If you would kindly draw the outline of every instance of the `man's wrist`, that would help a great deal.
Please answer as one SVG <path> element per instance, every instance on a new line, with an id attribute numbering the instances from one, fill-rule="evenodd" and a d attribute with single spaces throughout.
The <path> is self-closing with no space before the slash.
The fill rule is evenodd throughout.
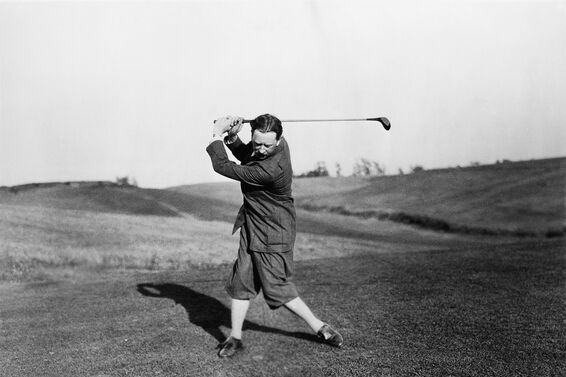
<path id="1" fill-rule="evenodd" d="M 209 141 L 209 145 L 215 141 L 223 141 L 223 139 L 224 139 L 222 135 L 213 135 L 213 138 Z"/>
<path id="2" fill-rule="evenodd" d="M 238 138 L 239 137 L 236 135 L 231 136 L 229 135 L 224 138 L 224 143 L 228 145 L 231 144 L 233 144 Z"/>

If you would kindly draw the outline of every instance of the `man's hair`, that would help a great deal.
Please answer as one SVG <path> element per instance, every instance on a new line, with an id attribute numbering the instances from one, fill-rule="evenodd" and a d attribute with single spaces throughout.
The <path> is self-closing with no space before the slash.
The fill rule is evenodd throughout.
<path id="1" fill-rule="evenodd" d="M 261 131 L 259 132 L 266 133 L 272 131 L 276 133 L 276 138 L 278 141 L 281 137 L 283 131 L 282 127 L 281 122 L 278 118 L 272 115 L 268 114 L 264 114 L 257 117 L 250 122 L 252 134 L 256 130 Z"/>

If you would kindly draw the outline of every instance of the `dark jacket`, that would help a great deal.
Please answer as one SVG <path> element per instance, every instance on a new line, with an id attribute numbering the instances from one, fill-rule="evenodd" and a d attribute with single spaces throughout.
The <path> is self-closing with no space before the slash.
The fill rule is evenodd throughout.
<path id="1" fill-rule="evenodd" d="M 244 203 L 239 212 L 234 226 L 233 233 L 245 223 L 249 233 L 249 246 L 250 250 L 261 252 L 285 252 L 293 249 L 296 235 L 296 217 L 291 187 L 292 181 L 292 169 L 289 150 L 286 140 L 282 137 L 279 144 L 270 156 L 262 160 L 254 158 L 252 143 L 244 144 L 239 138 L 228 147 L 236 158 L 240 161 L 240 165 L 229 160 L 223 143 L 219 140 L 213 142 L 207 147 L 207 151 L 211 158 L 213 167 L 216 172 L 224 176 L 241 182 Z"/>

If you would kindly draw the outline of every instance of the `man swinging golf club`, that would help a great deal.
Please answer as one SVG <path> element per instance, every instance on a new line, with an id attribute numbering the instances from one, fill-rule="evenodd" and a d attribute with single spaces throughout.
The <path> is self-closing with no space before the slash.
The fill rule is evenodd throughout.
<path id="1" fill-rule="evenodd" d="M 272 310 L 284 306 L 304 320 L 323 341 L 333 346 L 340 347 L 343 342 L 342 336 L 330 326 L 316 317 L 301 299 L 291 278 L 293 271 L 293 250 L 296 234 L 296 217 L 291 188 L 292 178 L 292 170 L 289 148 L 286 141 L 282 136 L 282 125 L 279 119 L 266 113 L 251 121 L 252 139 L 250 143 L 244 144 L 237 135 L 242 127 L 244 119 L 237 117 L 225 117 L 216 120 L 213 126 L 213 138 L 206 150 L 210 156 L 214 171 L 222 175 L 240 182 L 244 201 L 234 225 L 233 233 L 240 228 L 240 239 L 238 255 L 226 285 L 226 289 L 231 298 L 231 332 L 229 337 L 219 346 L 218 356 L 223 357 L 231 357 L 243 348 L 242 337 L 242 328 L 250 301 L 262 290 L 265 301 Z M 230 161 L 224 147 L 225 143 L 240 164 Z"/>

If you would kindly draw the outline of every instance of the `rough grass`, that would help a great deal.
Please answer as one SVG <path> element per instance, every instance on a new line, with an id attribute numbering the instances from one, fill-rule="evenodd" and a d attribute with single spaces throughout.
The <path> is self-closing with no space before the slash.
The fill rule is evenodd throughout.
<path id="1" fill-rule="evenodd" d="M 541 230 L 509 229 L 509 225 L 505 228 L 490 228 L 478 226 L 470 226 L 452 223 L 444 220 L 422 215 L 418 215 L 401 212 L 390 212 L 379 210 L 357 210 L 352 211 L 340 206 L 318 206 L 304 203 L 301 207 L 304 210 L 317 213 L 322 212 L 334 213 L 342 215 L 365 219 L 369 219 L 388 220 L 393 222 L 411 225 L 419 228 L 448 233 L 472 234 L 486 236 L 538 237 L 549 238 L 564 237 L 566 233 L 566 225 L 561 228 L 550 228 L 546 230 Z"/>
<path id="2" fill-rule="evenodd" d="M 55 268 L 146 268 L 150 269 L 165 268 L 181 268 L 189 263 L 202 264 L 210 263 L 215 264 L 229 261 L 229 253 L 234 247 L 229 231 L 229 225 L 221 222 L 204 222 L 188 217 L 184 218 L 111 214 L 37 207 L 0 205 L 0 237 L 2 241 L 0 248 L 0 277 L 5 280 L 37 278 Z M 209 241 L 214 242 L 215 248 L 211 249 Z"/>
<path id="3" fill-rule="evenodd" d="M 0 369 L 8 376 L 241 376 L 560 376 L 566 372 L 566 328 L 563 317 L 566 309 L 564 242 L 544 241 L 444 251 L 399 252 L 334 259 L 298 262 L 295 279 L 302 295 L 320 317 L 337 327 L 345 337 L 345 346 L 338 350 L 319 343 L 301 322 L 285 310 L 269 311 L 260 297 L 252 303 L 244 336 L 246 351 L 233 360 L 218 360 L 214 349 L 220 338 L 228 333 L 229 311 L 222 285 L 229 266 L 190 268 L 177 272 L 140 272 L 105 273 L 92 280 L 0 285 L 1 343 Z"/>
<path id="4" fill-rule="evenodd" d="M 205 221 L 189 216 L 178 217 L 144 216 L 71 210 L 51 208 L 0 204 L 0 281 L 23 281 L 56 279 L 61 276 L 70 278 L 85 271 L 95 271 L 107 269 L 117 269 L 179 270 L 191 265 L 214 265 L 230 262 L 235 258 L 238 245 L 238 234 L 231 235 L 232 224 L 219 221 Z M 324 228 L 320 228 L 321 234 L 298 233 L 294 259 L 299 260 L 327 257 L 348 256 L 354 254 L 420 249 L 427 243 L 451 245 L 450 238 L 439 237 L 434 234 L 422 234 L 409 228 L 381 227 L 376 222 L 356 220 L 334 216 L 323 220 L 328 223 L 343 224 L 340 234 L 329 235 Z M 399 243 L 398 236 L 403 231 L 412 242 Z M 360 231 L 364 234 L 376 233 L 370 239 L 356 238 Z M 350 238 L 338 237 L 346 233 Z"/>

